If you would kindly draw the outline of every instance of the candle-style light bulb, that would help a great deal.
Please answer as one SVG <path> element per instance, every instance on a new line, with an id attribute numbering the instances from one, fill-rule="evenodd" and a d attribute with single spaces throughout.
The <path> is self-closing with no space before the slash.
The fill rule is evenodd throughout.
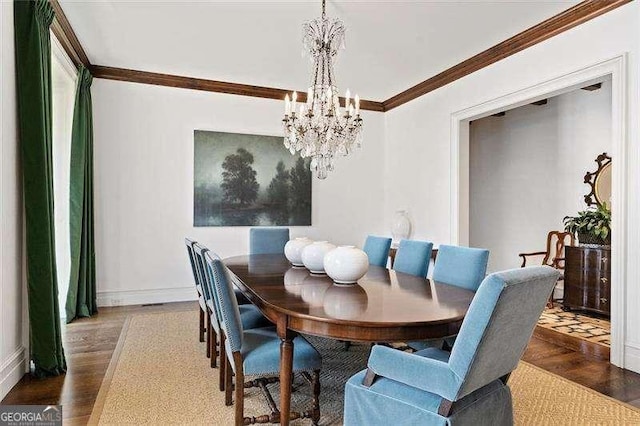
<path id="1" fill-rule="evenodd" d="M 360 99 L 358 95 L 356 94 L 354 99 L 355 105 L 355 114 L 356 116 L 359 115 L 360 109 Z"/>
<path id="2" fill-rule="evenodd" d="M 285 115 L 290 115 L 291 109 L 291 105 L 289 96 L 288 93 L 285 97 Z"/>
<path id="3" fill-rule="evenodd" d="M 297 101 L 297 93 L 298 92 L 294 91 L 292 97 L 292 111 L 294 112 L 296 111 Z"/>
<path id="4" fill-rule="evenodd" d="M 313 98 L 313 88 L 309 88 L 308 90 L 307 97 L 307 104 L 310 105 L 312 104 Z"/>
<path id="5" fill-rule="evenodd" d="M 345 99 L 345 110 L 348 110 L 350 101 L 350 93 L 349 89 L 346 90 Z"/>

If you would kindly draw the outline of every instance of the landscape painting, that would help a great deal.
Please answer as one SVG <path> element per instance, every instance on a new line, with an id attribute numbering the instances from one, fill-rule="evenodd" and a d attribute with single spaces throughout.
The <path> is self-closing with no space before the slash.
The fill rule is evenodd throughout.
<path id="1" fill-rule="evenodd" d="M 194 227 L 221 226 L 311 226 L 311 175 L 308 159 L 304 160 L 298 155 L 293 156 L 283 145 L 283 137 L 194 130 Z"/>

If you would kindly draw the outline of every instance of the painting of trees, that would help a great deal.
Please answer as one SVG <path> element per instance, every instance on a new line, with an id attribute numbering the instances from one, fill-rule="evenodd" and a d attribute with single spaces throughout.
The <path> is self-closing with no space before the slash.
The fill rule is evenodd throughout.
<path id="1" fill-rule="evenodd" d="M 276 167 L 276 175 L 272 180 L 267 190 L 270 203 L 274 206 L 281 209 L 286 209 L 288 206 L 290 189 L 289 178 L 290 180 L 290 175 L 289 171 L 285 169 L 284 161 L 279 161 Z"/>
<path id="2" fill-rule="evenodd" d="M 309 168 L 309 161 L 292 155 L 284 147 L 282 137 L 206 131 L 195 130 L 194 135 L 194 226 L 311 226 L 311 172 Z"/>
<path id="3" fill-rule="evenodd" d="M 291 192 L 291 203 L 294 208 L 301 209 L 311 209 L 311 175 L 309 166 L 309 162 L 298 156 L 295 166 L 290 170 Z"/>
<path id="4" fill-rule="evenodd" d="M 258 196 L 259 185 L 256 179 L 256 172 L 253 168 L 254 156 L 244 148 L 238 148 L 235 154 L 228 155 L 225 159 L 222 165 L 223 170 L 222 174 L 223 180 L 221 187 L 224 193 L 224 202 L 231 204 L 239 204 L 242 206 L 246 206 L 254 202 Z"/>

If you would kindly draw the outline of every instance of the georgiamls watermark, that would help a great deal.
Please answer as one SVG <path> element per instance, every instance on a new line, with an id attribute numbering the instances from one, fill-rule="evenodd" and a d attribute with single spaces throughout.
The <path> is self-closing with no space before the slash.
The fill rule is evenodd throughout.
<path id="1" fill-rule="evenodd" d="M 62 425 L 62 405 L 0 405 L 0 426 L 58 426 Z"/>

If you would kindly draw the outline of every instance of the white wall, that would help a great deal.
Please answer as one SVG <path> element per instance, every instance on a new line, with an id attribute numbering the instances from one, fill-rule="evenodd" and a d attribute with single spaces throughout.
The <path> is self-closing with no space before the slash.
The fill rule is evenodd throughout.
<path id="1" fill-rule="evenodd" d="M 2 36 L 1 49 L 0 94 L 1 101 L 0 176 L 0 357 L 0 400 L 24 374 L 26 366 L 26 355 L 23 343 L 23 333 L 27 327 L 22 326 L 23 305 L 22 274 L 22 218 L 21 181 L 19 170 L 19 155 L 17 137 L 13 22 L 13 2 L 0 2 L 0 17 Z"/>
<path id="2" fill-rule="evenodd" d="M 588 91 L 578 89 L 549 99 L 546 105 L 528 105 L 507 111 L 504 117 L 491 116 L 473 121 L 470 127 L 469 157 L 470 231 L 469 246 L 490 248 L 489 272 L 520 267 L 521 259 L 517 255 L 522 252 L 544 251 L 548 231 L 563 229 L 562 218 L 587 208 L 583 196 L 591 190 L 583 179 L 586 172 L 596 171 L 595 157 L 604 152 L 611 154 L 611 80 L 607 79 L 600 90 Z M 528 259 L 539 263 L 542 257 Z"/>
<path id="3" fill-rule="evenodd" d="M 193 133 L 194 129 L 273 135 L 282 135 L 281 120 L 284 108 L 282 101 L 219 94 L 97 79 L 93 84 L 95 148 L 95 213 L 98 301 L 100 305 L 156 302 L 193 299 L 195 294 L 183 239 L 188 236 L 204 243 L 223 257 L 248 253 L 248 227 L 193 228 Z M 313 180 L 312 227 L 291 228 L 292 235 L 306 235 L 343 244 L 362 244 L 368 233 L 390 233 L 384 223 L 384 119 L 381 113 L 364 112 L 365 139 L 362 148 L 340 162 L 325 181 Z"/>
<path id="4" fill-rule="evenodd" d="M 450 210 L 451 160 L 451 117 L 454 113 L 576 71 L 627 53 L 627 115 L 629 119 L 625 134 L 628 141 L 627 186 L 627 268 L 626 313 L 625 367 L 640 372 L 640 315 L 636 307 L 640 305 L 640 287 L 636 285 L 640 275 L 640 225 L 640 199 L 638 195 L 640 163 L 638 144 L 638 74 L 638 60 L 640 36 L 640 3 L 632 2 L 617 9 L 461 79 L 400 107 L 385 113 L 388 150 L 387 174 L 390 188 L 387 194 L 386 218 L 390 218 L 393 211 L 400 206 L 407 207 L 414 217 L 414 237 L 430 239 L 437 243 L 451 242 L 451 218 L 454 213 Z"/>

